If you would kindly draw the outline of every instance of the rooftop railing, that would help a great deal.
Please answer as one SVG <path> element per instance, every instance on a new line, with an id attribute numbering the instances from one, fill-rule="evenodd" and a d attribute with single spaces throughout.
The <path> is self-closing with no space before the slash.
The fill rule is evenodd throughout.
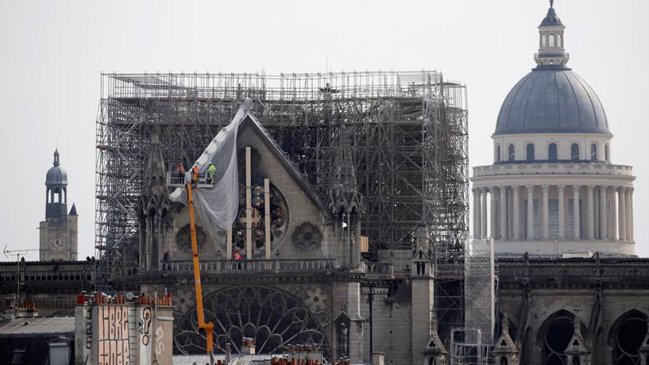
<path id="1" fill-rule="evenodd" d="M 280 273 L 303 272 L 328 271 L 334 269 L 334 259 L 272 259 L 268 260 L 264 259 L 258 260 L 215 260 L 203 261 L 199 262 L 201 273 L 239 273 L 248 271 L 258 273 Z M 190 259 L 185 261 L 171 261 L 162 264 L 162 271 L 181 272 L 191 272 L 193 269 L 193 264 Z"/>

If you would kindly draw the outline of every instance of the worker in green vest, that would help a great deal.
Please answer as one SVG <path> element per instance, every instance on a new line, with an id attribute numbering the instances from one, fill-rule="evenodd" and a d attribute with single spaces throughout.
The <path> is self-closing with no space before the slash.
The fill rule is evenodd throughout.
<path id="1" fill-rule="evenodd" d="M 212 184 L 213 182 L 213 178 L 215 171 L 216 173 L 216 168 L 214 164 L 212 163 L 210 163 L 208 168 L 206 178 L 207 176 L 207 183 Z"/>

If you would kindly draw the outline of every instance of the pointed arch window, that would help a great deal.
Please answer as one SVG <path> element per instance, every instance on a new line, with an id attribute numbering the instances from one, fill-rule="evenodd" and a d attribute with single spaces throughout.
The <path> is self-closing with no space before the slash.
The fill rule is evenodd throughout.
<path id="1" fill-rule="evenodd" d="M 513 144 L 510 144 L 508 147 L 508 161 L 512 162 L 515 161 L 515 148 Z"/>
<path id="2" fill-rule="evenodd" d="M 541 327 L 538 334 L 537 343 L 543 350 L 542 357 L 542 365 L 568 364 L 565 351 L 574 333 L 574 321 L 575 317 L 572 313 L 565 311 L 559 311 L 547 319 Z"/>
<path id="3" fill-rule="evenodd" d="M 551 162 L 556 162 L 557 160 L 557 145 L 554 143 L 550 143 L 548 147 L 548 160 Z"/>
<path id="4" fill-rule="evenodd" d="M 527 162 L 531 162 L 535 160 L 535 153 L 534 146 L 532 143 L 528 143 L 526 147 L 526 158 Z"/>
<path id="5" fill-rule="evenodd" d="M 647 317 L 644 313 L 634 310 L 623 315 L 614 323 L 609 336 L 609 343 L 613 348 L 612 354 L 613 358 L 613 363 L 618 364 L 639 364 L 640 360 L 639 347 L 649 338 L 647 328 Z"/>
<path id="6" fill-rule="evenodd" d="M 571 160 L 574 161 L 578 161 L 579 159 L 579 146 L 577 143 L 573 143 L 571 146 Z"/>
<path id="7" fill-rule="evenodd" d="M 592 145 L 591 143 L 591 161 L 597 161 L 597 146 L 594 142 Z"/>

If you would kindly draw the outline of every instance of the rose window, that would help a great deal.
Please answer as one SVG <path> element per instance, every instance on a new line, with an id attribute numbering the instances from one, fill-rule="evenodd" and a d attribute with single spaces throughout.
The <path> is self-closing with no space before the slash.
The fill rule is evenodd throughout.
<path id="1" fill-rule="evenodd" d="M 215 326 L 216 353 L 223 353 L 226 343 L 231 343 L 233 353 L 240 352 L 243 337 L 253 338 L 257 353 L 266 354 L 282 353 L 288 345 L 309 345 L 323 352 L 324 356 L 329 357 L 328 343 L 323 327 L 312 312 L 300 301 L 289 294 L 274 288 L 250 286 L 242 286 L 221 290 L 206 297 L 204 303 L 206 321 L 212 321 Z M 176 353 L 187 354 L 205 354 L 205 335 L 197 329 L 196 308 L 193 308 L 179 320 L 174 339 Z"/>

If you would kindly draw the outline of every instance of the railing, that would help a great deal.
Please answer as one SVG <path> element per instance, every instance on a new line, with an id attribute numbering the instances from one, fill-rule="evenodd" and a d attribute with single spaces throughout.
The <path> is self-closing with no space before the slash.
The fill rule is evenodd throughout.
<path id="1" fill-rule="evenodd" d="M 185 176 L 180 173 L 176 172 L 167 172 L 167 187 L 185 187 Z M 210 177 L 208 180 L 207 175 L 199 173 L 198 180 L 196 187 L 208 187 L 208 188 L 213 186 L 213 181 Z"/>
<path id="2" fill-rule="evenodd" d="M 474 177 L 482 176 L 503 175 L 540 174 L 590 174 L 632 176 L 633 170 L 631 166 L 590 163 L 562 163 L 549 162 L 545 163 L 528 163 L 502 164 L 474 167 Z"/>
<path id="3" fill-rule="evenodd" d="M 388 276 L 392 277 L 394 274 L 394 266 L 392 263 L 384 262 L 379 262 L 363 261 L 363 267 L 365 271 L 367 276 Z"/>
<path id="4" fill-rule="evenodd" d="M 200 269 L 202 273 L 240 273 L 246 271 L 258 273 L 261 272 L 275 273 L 294 272 L 302 272 L 325 271 L 334 269 L 334 259 L 279 259 L 267 260 L 264 259 L 260 260 L 243 260 L 239 261 L 231 260 L 213 260 L 200 262 Z M 185 261 L 172 261 L 162 264 L 162 270 L 176 272 L 190 272 L 193 270 L 192 261 L 189 260 Z"/>

